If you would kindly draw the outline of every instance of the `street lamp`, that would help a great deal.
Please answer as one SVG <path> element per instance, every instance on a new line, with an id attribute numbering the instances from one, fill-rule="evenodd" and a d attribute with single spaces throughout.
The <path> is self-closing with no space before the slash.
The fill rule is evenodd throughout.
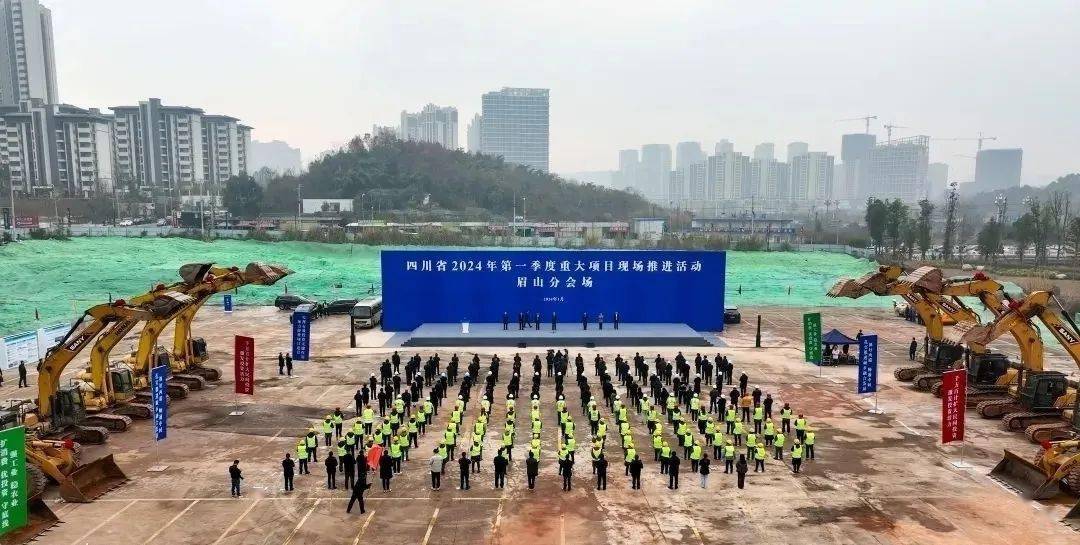
<path id="1" fill-rule="evenodd" d="M 298 183 L 297 188 L 297 197 L 298 201 L 297 204 L 297 212 L 296 227 L 299 232 L 301 228 L 300 220 L 302 212 L 302 195 L 301 191 L 303 185 Z"/>

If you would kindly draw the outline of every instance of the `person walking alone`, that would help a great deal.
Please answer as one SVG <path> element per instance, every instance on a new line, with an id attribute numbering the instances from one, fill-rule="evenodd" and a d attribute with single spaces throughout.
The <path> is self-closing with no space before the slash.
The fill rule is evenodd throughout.
<path id="1" fill-rule="evenodd" d="M 284 485 L 284 490 L 287 492 L 293 490 L 293 482 L 295 462 L 291 457 L 290 453 L 286 453 L 285 457 L 282 462 Z"/>
<path id="2" fill-rule="evenodd" d="M 28 386 L 27 377 L 27 372 L 24 359 L 20 361 L 18 368 L 18 372 L 19 378 L 18 387 L 23 388 Z"/>
<path id="3" fill-rule="evenodd" d="M 629 473 L 630 471 L 632 489 L 640 489 L 641 472 L 643 468 L 643 462 L 641 461 L 639 456 L 635 455 L 634 459 L 629 466 Z"/>
<path id="4" fill-rule="evenodd" d="M 231 497 L 241 497 L 240 485 L 240 481 L 243 480 L 242 472 L 239 466 L 239 460 L 234 460 L 232 464 L 229 468 L 229 472 L 231 485 Z"/>
<path id="5" fill-rule="evenodd" d="M 678 489 L 680 459 L 675 451 L 672 451 L 667 463 L 667 470 L 669 477 L 669 483 L 668 488 L 674 490 Z"/>
<path id="6" fill-rule="evenodd" d="M 535 487 L 535 482 L 538 475 L 539 463 L 538 459 L 534 455 L 534 453 L 530 450 L 526 463 L 526 468 L 528 489 L 532 491 Z"/>
<path id="7" fill-rule="evenodd" d="M 364 480 L 359 481 L 353 486 L 352 491 L 346 512 L 350 513 L 355 501 L 359 501 L 360 513 L 365 513 L 365 507 L 363 493 L 372 486 Z"/>
<path id="8" fill-rule="evenodd" d="M 324 461 L 324 464 L 326 468 L 327 482 L 328 489 L 336 489 L 336 475 L 338 464 L 337 458 L 332 450 L 328 454 Z"/>
<path id="9" fill-rule="evenodd" d="M 710 472 L 710 459 L 706 453 L 698 463 L 698 468 L 700 476 L 700 484 L 701 488 L 707 488 L 707 485 Z"/>
<path id="10" fill-rule="evenodd" d="M 431 484 L 431 490 L 439 490 L 441 486 L 441 475 L 444 465 L 444 459 L 440 454 L 439 449 L 433 449 L 433 455 L 430 460 Z"/>
<path id="11" fill-rule="evenodd" d="M 748 471 L 748 467 L 744 453 L 739 455 L 739 460 L 736 464 L 737 483 L 738 489 L 743 489 L 745 484 L 745 478 Z"/>

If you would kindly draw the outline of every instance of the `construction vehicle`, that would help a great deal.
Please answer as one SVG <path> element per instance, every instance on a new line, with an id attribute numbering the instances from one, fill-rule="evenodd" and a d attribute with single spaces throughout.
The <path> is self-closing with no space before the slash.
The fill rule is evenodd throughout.
<path id="1" fill-rule="evenodd" d="M 1035 500 L 1041 500 L 1053 498 L 1063 489 L 1074 495 L 1080 496 L 1080 438 L 1053 442 L 1046 442 L 1030 461 L 1024 457 L 1006 449 L 1003 458 L 991 471 L 990 476 L 1008 486 L 1019 491 L 1024 497 Z M 1080 525 L 1080 501 L 1078 501 L 1064 517 L 1063 521 L 1076 526 Z"/>
<path id="2" fill-rule="evenodd" d="M 1005 399 L 985 401 L 978 405 L 979 414 L 988 418 L 1002 417 L 1003 428 L 1015 430 L 1023 430 L 1032 441 L 1041 442 L 1067 437 L 1080 432 L 1080 412 L 1078 408 L 1077 383 L 1058 371 L 1040 371 L 1021 379 L 1013 397 Z M 963 335 L 962 342 L 986 344 L 1012 329 L 1016 322 L 1038 318 L 1072 358 L 1080 368 L 1080 330 L 1050 292 L 1036 291 L 1021 300 L 1010 301 L 1008 310 L 991 324 L 972 328 Z M 1060 310 L 1060 316 L 1050 308 L 1051 300 Z"/>
<path id="3" fill-rule="evenodd" d="M 140 334 L 137 349 L 129 360 L 131 364 L 137 386 L 147 383 L 151 365 L 169 365 L 172 373 L 168 384 L 183 384 L 193 390 L 204 389 L 208 379 L 215 380 L 220 378 L 220 371 L 201 366 L 198 361 L 191 358 L 194 346 L 199 345 L 205 355 L 205 341 L 191 339 L 190 328 L 195 315 L 209 297 L 215 294 L 250 284 L 261 285 L 270 285 L 293 271 L 282 267 L 253 262 L 248 264 L 245 269 L 215 267 L 211 264 L 189 264 L 181 267 L 180 272 L 183 282 L 161 289 L 178 291 L 189 297 L 190 301 L 148 321 Z M 174 343 L 175 353 L 170 353 L 156 343 L 167 325 L 173 321 L 177 322 Z"/>

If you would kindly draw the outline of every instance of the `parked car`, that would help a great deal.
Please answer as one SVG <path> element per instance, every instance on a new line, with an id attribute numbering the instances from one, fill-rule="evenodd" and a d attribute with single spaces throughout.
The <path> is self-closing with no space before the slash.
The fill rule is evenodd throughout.
<path id="1" fill-rule="evenodd" d="M 307 303 L 299 305 L 294 309 L 294 314 L 298 312 L 304 312 L 308 313 L 313 321 L 326 314 L 323 304 L 316 302 L 314 303 Z M 290 324 L 291 322 L 291 316 L 290 318 Z"/>
<path id="2" fill-rule="evenodd" d="M 274 305 L 281 310 L 291 310 L 302 304 L 315 304 L 315 301 L 299 295 L 293 294 L 281 294 L 275 300 Z"/>
<path id="3" fill-rule="evenodd" d="M 135 225 L 134 220 L 130 219 L 123 219 L 119 222 L 119 224 L 117 225 L 126 227 Z"/>
<path id="4" fill-rule="evenodd" d="M 726 305 L 724 311 L 724 324 L 737 324 L 741 322 L 741 314 L 737 306 L 731 305 Z"/>
<path id="5" fill-rule="evenodd" d="M 337 299 L 324 304 L 323 309 L 324 307 L 323 314 L 330 315 L 349 314 L 351 310 L 357 303 L 359 299 Z"/>

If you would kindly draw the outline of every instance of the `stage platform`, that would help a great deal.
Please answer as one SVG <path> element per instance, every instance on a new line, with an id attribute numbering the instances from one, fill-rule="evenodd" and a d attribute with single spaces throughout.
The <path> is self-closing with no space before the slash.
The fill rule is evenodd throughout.
<path id="1" fill-rule="evenodd" d="M 470 333 L 464 334 L 460 323 L 435 323 L 424 324 L 400 340 L 400 346 L 415 347 L 491 346 L 518 347 L 540 346 L 545 347 L 577 346 L 588 347 L 613 346 L 625 347 L 634 346 L 723 346 L 714 333 L 700 333 L 684 324 L 665 323 L 637 324 L 622 323 L 617 331 L 609 323 L 600 331 L 594 322 L 584 331 L 579 324 L 560 324 L 556 331 L 551 331 L 549 323 L 543 324 L 540 330 L 531 329 L 519 330 L 516 323 L 510 324 L 509 329 L 504 331 L 501 323 L 484 323 L 470 324 Z"/>

